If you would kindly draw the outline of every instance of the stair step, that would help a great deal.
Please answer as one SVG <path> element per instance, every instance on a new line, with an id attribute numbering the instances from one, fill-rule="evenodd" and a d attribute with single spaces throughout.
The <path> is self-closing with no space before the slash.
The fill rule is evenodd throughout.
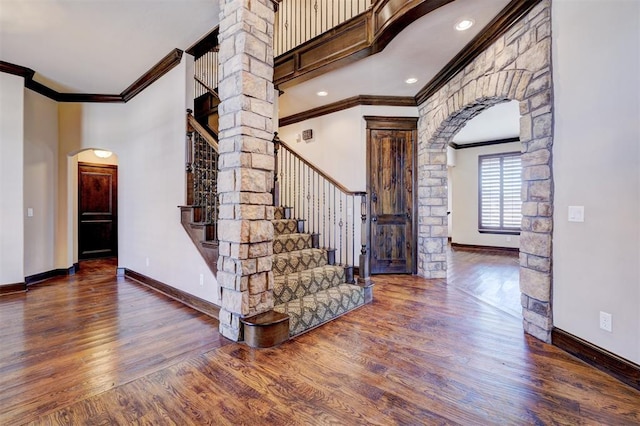
<path id="1" fill-rule="evenodd" d="M 281 219 L 291 219 L 292 209 L 291 207 L 284 207 L 280 206 L 282 207 L 276 207 L 274 210 L 274 219 L 278 220 Z"/>
<path id="2" fill-rule="evenodd" d="M 274 279 L 273 295 L 275 305 L 286 303 L 292 300 L 306 296 L 328 288 L 345 283 L 345 270 L 343 266 L 324 265 L 323 266 L 285 275 L 277 276 Z"/>
<path id="3" fill-rule="evenodd" d="M 278 236 L 280 235 L 298 233 L 298 221 L 295 219 L 276 219 L 271 221 L 274 225 L 274 236 Z"/>
<path id="4" fill-rule="evenodd" d="M 363 288 L 357 285 L 345 284 L 341 284 L 292 301 L 274 306 L 274 311 L 283 313 L 289 315 L 289 332 L 290 336 L 294 336 L 323 324 L 358 307 L 363 305 L 365 301 Z"/>
<path id="5" fill-rule="evenodd" d="M 273 255 L 273 272 L 276 276 L 305 270 L 323 266 L 328 264 L 328 258 L 326 250 L 318 249 L 305 249 L 296 251 L 277 254 Z"/>
<path id="6" fill-rule="evenodd" d="M 312 248 L 312 234 L 291 233 L 293 234 L 287 234 L 276 236 L 273 241 L 273 253 L 275 254 L 300 250 L 308 249 Z"/>

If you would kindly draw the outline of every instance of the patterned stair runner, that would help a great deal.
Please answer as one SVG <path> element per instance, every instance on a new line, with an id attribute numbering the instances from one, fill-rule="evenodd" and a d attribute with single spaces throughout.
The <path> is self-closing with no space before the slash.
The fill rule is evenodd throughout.
<path id="1" fill-rule="evenodd" d="M 311 234 L 300 233 L 297 220 L 285 218 L 285 209 L 276 207 L 274 225 L 274 257 L 273 261 L 274 283 L 274 311 L 289 314 L 290 320 L 289 336 L 294 336 L 318 326 L 364 304 L 364 290 L 359 286 L 346 283 L 344 266 L 329 265 L 327 251 L 323 249 L 313 248 Z"/>

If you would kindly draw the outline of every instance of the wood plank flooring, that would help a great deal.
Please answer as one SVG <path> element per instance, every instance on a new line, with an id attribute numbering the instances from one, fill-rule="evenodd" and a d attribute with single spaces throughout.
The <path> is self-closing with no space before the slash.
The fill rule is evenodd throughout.
<path id="1" fill-rule="evenodd" d="M 25 295 L 0 296 L 0 425 L 35 424 L 278 424 L 412 424 L 570 424 L 598 424 L 621 425 L 640 424 L 640 393 L 554 347 L 522 334 L 521 320 L 440 281 L 408 276 L 375 276 L 374 302 L 276 348 L 259 350 L 226 341 L 217 334 L 217 322 L 139 285 L 96 268 L 94 272 L 40 284 Z"/>

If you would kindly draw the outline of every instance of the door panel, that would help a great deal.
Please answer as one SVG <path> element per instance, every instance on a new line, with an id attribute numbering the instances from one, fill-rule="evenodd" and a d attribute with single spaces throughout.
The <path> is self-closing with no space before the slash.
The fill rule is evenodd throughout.
<path id="1" fill-rule="evenodd" d="M 79 163 L 78 170 L 78 233 L 79 259 L 117 256 L 117 170 L 116 166 Z"/>
<path id="2" fill-rule="evenodd" d="M 397 129 L 391 128 L 375 129 L 375 123 L 368 122 L 368 155 L 369 159 L 368 172 L 371 224 L 370 234 L 371 238 L 370 257 L 369 261 L 371 273 L 414 273 L 414 250 L 413 201 L 413 165 L 414 161 L 413 144 L 415 133 L 411 125 L 415 125 L 415 118 L 410 121 L 400 123 Z M 393 123 L 388 127 L 393 127 Z"/>

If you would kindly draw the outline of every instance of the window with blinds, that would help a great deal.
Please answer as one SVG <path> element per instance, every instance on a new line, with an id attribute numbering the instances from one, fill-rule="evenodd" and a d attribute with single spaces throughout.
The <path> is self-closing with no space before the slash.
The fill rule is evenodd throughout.
<path id="1" fill-rule="evenodd" d="M 521 225 L 521 161 L 519 152 L 479 156 L 479 231 L 487 233 L 491 232 L 500 233 L 519 233 Z"/>

